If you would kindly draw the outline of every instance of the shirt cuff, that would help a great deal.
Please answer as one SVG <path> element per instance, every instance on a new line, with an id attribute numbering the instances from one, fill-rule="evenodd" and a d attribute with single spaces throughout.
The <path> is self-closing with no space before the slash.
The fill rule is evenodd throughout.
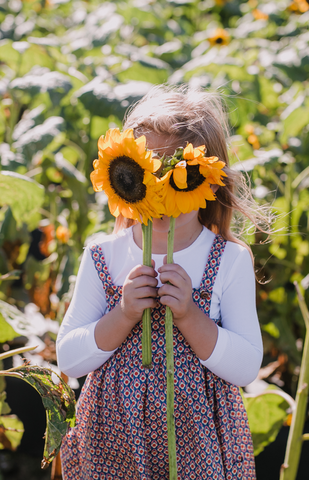
<path id="1" fill-rule="evenodd" d="M 218 335 L 216 344 L 214 349 L 212 353 L 208 359 L 204 360 L 199 359 L 200 363 L 211 371 L 220 363 L 224 355 L 228 341 L 228 332 L 223 329 L 224 328 L 218 327 Z"/>

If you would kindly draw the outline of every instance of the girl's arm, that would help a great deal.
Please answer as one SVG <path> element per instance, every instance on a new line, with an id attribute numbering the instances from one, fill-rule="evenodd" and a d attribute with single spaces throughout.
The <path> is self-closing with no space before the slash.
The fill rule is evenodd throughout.
<path id="1" fill-rule="evenodd" d="M 107 361 L 126 338 L 136 323 L 141 320 L 143 309 L 148 307 L 152 308 L 156 303 L 154 299 L 157 294 L 156 272 L 150 267 L 138 266 L 132 269 L 124 282 L 122 302 L 112 310 L 107 313 L 107 305 L 103 286 L 94 267 L 88 247 L 84 253 L 79 270 L 72 300 L 60 328 L 57 339 L 57 357 L 59 369 L 69 376 L 77 378 L 85 375 L 98 368 Z"/>
<path id="2" fill-rule="evenodd" d="M 164 265 L 159 271 L 162 282 L 170 281 L 174 285 L 165 285 L 157 292 L 161 297 L 161 302 L 170 306 L 174 314 L 174 321 L 200 360 L 202 364 L 218 376 L 231 383 L 244 386 L 252 382 L 256 377 L 262 360 L 263 350 L 260 329 L 255 306 L 255 279 L 251 259 L 247 250 L 242 249 L 237 255 L 223 279 L 223 286 L 220 304 L 222 327 L 217 327 L 194 303 L 192 299 L 191 280 L 183 269 L 178 265 Z"/>
<path id="3" fill-rule="evenodd" d="M 138 322 L 142 320 L 143 311 L 147 308 L 153 308 L 156 306 L 157 286 L 156 273 L 154 268 L 142 265 L 138 265 L 132 269 L 126 278 L 123 286 L 121 302 L 112 310 L 102 317 L 96 325 L 95 330 L 95 339 L 98 347 L 103 350 L 111 350 L 117 348 L 125 340 L 132 329 Z"/>
<path id="4" fill-rule="evenodd" d="M 106 362 L 113 353 L 113 351 L 101 351 L 96 344 L 94 336 L 94 332 L 97 321 L 106 313 L 107 307 L 105 295 L 101 282 L 94 267 L 89 248 L 87 247 L 84 252 L 79 269 L 72 299 L 59 330 L 56 343 L 58 367 L 69 376 L 77 378 L 87 374 Z"/>

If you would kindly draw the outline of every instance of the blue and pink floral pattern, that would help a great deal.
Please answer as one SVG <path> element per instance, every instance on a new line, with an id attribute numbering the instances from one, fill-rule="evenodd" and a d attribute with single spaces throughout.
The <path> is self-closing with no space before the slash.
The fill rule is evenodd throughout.
<path id="1" fill-rule="evenodd" d="M 152 313 L 152 347 L 153 365 L 151 369 L 143 369 L 141 344 L 142 324 L 136 325 L 127 338 L 110 359 L 100 368 L 88 375 L 79 400 L 76 426 L 69 431 L 62 445 L 61 454 L 64 480 L 169 480 L 166 411 L 166 373 L 164 317 L 166 308 L 158 302 Z M 176 326 L 174 326 L 175 384 L 175 423 L 177 442 L 178 480 L 255 480 L 255 467 L 252 442 L 246 413 L 238 387 L 219 378 L 202 365 Z M 193 289 L 192 295 L 195 302 L 205 313 L 209 314 L 212 291 L 226 242 L 217 234 L 213 244 L 199 289 Z M 119 302 L 122 292 L 121 287 L 114 285 L 107 269 L 101 247 L 95 244 L 91 249 L 94 264 L 105 291 L 110 310 Z"/>

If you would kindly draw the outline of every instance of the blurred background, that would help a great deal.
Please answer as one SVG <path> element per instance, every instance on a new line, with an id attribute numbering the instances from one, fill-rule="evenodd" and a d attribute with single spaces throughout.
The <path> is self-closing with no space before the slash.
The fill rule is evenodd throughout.
<path id="1" fill-rule="evenodd" d="M 104 193 L 94 193 L 89 178 L 97 151 L 97 139 L 111 127 L 120 127 L 128 106 L 140 99 L 155 83 L 187 84 L 217 90 L 222 94 L 228 107 L 231 132 L 229 147 L 231 165 L 249 176 L 255 199 L 261 204 L 270 203 L 276 216 L 273 237 L 267 239 L 248 230 L 243 238 L 252 246 L 257 273 L 257 302 L 264 343 L 264 359 L 258 380 L 273 384 L 295 398 L 305 330 L 293 282 L 297 281 L 308 305 L 309 295 L 309 156 L 309 2 L 305 0 L 203 0 L 117 0 L 112 2 L 93 0 L 0 0 L 0 336 L 0 352 L 27 345 L 39 345 L 35 355 L 25 355 L 34 365 L 52 365 L 56 372 L 55 338 L 73 289 L 83 247 L 89 238 L 98 232 L 111 233 L 114 221 L 108 210 Z M 7 400 L 12 410 L 25 425 L 24 437 L 12 443 L 13 453 L 0 442 L 0 475 L 1 480 L 50 478 L 50 470 L 40 471 L 46 416 L 39 397 L 28 384 L 15 380 L 0 381 L 0 396 L 7 392 Z M 256 458 L 259 479 L 277 479 L 283 458 L 289 422 L 287 415 L 275 443 L 263 442 Z M 78 395 L 83 380 L 70 379 L 69 383 Z M 6 361 L 5 368 L 22 364 L 21 356 Z M 298 480 L 308 478 L 308 472 L 300 470 Z M 276 438 L 279 428 L 272 435 L 271 441 Z"/>

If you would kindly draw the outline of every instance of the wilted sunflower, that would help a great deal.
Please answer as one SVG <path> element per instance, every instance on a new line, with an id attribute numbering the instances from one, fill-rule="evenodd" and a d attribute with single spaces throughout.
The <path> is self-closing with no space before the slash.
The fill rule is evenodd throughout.
<path id="1" fill-rule="evenodd" d="M 218 159 L 218 157 L 205 157 L 205 146 L 193 148 L 192 144 L 188 144 L 182 152 L 180 148 L 175 152 L 176 156 L 179 160 L 163 177 L 165 189 L 165 203 L 166 215 L 176 217 L 181 213 L 187 213 L 200 208 L 206 208 L 206 200 L 215 200 L 216 198 L 210 186 L 211 184 L 224 185 L 220 177 L 227 176 L 222 169 L 226 164 Z"/>
<path id="2" fill-rule="evenodd" d="M 117 128 L 108 130 L 105 137 L 101 136 L 98 142 L 99 158 L 93 162 L 94 170 L 90 176 L 94 190 L 98 192 L 104 190 L 108 198 L 109 211 L 116 217 L 121 213 L 124 217 L 136 220 L 147 225 L 149 219 L 159 217 L 165 214 L 161 196 L 162 182 L 152 174 L 161 166 L 160 160 L 152 158 L 152 151 L 146 150 L 146 140 L 144 136 L 134 139 L 133 130 L 129 129 L 121 132 Z"/>

